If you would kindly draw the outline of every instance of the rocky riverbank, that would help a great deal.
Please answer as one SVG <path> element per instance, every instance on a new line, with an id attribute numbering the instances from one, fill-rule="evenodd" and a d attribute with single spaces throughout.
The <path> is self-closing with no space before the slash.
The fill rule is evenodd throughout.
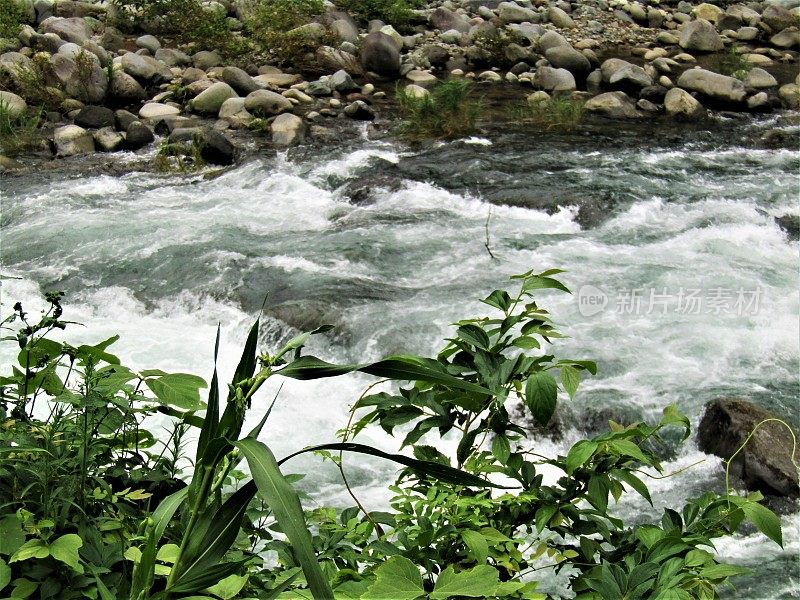
<path id="1" fill-rule="evenodd" d="M 23 24 L 16 38 L 0 40 L 0 109 L 10 121 L 23 122 L 39 114 L 42 118 L 32 142 L 15 159 L 0 155 L 0 170 L 24 168 L 27 156 L 63 158 L 97 152 L 134 151 L 173 166 L 200 164 L 228 165 L 249 151 L 336 139 L 344 122 L 377 121 L 380 130 L 395 122 L 397 87 L 419 97 L 445 78 L 469 78 L 484 90 L 502 86 L 502 97 L 548 103 L 556 95 L 581 103 L 590 117 L 614 120 L 668 119 L 677 122 L 701 122 L 712 111 L 759 113 L 800 108 L 800 77 L 798 64 L 800 8 L 786 8 L 786 2 L 642 4 L 623 0 L 566 2 L 472 0 L 435 2 L 412 12 L 412 19 L 401 30 L 377 20 L 362 22 L 328 2 L 325 12 L 299 28 L 304 36 L 319 40 L 314 50 L 297 57 L 297 66 L 275 66 L 268 52 L 226 58 L 214 49 L 173 43 L 171 36 L 115 29 L 115 5 L 82 1 L 21 0 Z M 205 8 L 225 12 L 237 37 L 246 7 L 240 2 L 214 2 Z"/>

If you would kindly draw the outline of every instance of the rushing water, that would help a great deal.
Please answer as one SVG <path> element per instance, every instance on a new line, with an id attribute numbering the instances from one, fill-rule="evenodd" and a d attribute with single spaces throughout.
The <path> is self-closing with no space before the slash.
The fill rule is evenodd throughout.
<path id="1" fill-rule="evenodd" d="M 34 308 L 41 289 L 65 289 L 67 317 L 87 325 L 73 328 L 70 339 L 97 341 L 118 332 L 117 353 L 134 366 L 209 374 L 215 328 L 222 323 L 222 372 L 231 374 L 244 334 L 267 294 L 263 343 L 275 345 L 301 328 L 331 322 L 336 332 L 312 342 L 312 352 L 336 361 L 365 360 L 400 351 L 433 354 L 452 320 L 482 313 L 478 299 L 523 270 L 561 267 L 573 295 L 546 293 L 541 300 L 569 336 L 554 348 L 559 355 L 597 360 L 601 372 L 586 382 L 569 409 L 580 430 L 601 415 L 623 411 L 654 419 L 665 404 L 675 402 L 697 423 L 705 401 L 728 394 L 751 398 L 798 422 L 798 243 L 777 225 L 775 216 L 797 213 L 800 159 L 795 151 L 755 149 L 745 141 L 759 134 L 759 124 L 735 125 L 735 132 L 723 137 L 701 132 L 685 136 L 553 136 L 543 141 L 527 132 L 497 130 L 479 138 L 416 149 L 360 137 L 337 148 L 295 151 L 250 161 L 215 178 L 145 174 L 2 180 L 2 254 L 4 274 L 20 277 L 3 281 L 3 314 L 16 299 Z M 332 440 L 352 402 L 370 379 L 353 375 L 323 382 L 285 382 L 263 437 L 280 455 L 307 444 Z M 784 516 L 786 547 L 782 551 L 759 534 L 740 535 L 718 547 L 730 561 L 759 567 L 729 598 L 796 598 L 800 519 L 797 513 Z M 705 462 L 676 478 L 654 483 L 656 509 L 721 485 L 719 459 L 702 455 L 690 441 L 666 467 L 672 471 L 705 458 Z M 385 464 L 352 461 L 364 502 L 378 507 L 387 500 L 381 485 L 392 470 Z M 318 500 L 339 501 L 342 492 L 333 472 L 316 470 L 308 486 Z M 540 442 L 549 452 L 561 451 L 581 433 L 569 430 L 562 443 Z M 624 513 L 647 514 L 649 507 L 627 500 L 619 509 Z M 366 441 L 394 449 L 396 443 L 375 432 Z M 279 385 L 271 382 L 254 418 Z M 312 464 L 297 460 L 297 471 Z"/>

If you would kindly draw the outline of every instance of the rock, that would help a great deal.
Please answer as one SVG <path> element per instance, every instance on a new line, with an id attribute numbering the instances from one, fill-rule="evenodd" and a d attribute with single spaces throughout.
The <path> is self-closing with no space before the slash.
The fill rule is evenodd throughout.
<path id="1" fill-rule="evenodd" d="M 665 14 L 661 11 L 653 7 L 649 7 L 647 11 L 647 19 L 648 27 L 655 29 L 660 29 L 665 21 Z"/>
<path id="2" fill-rule="evenodd" d="M 302 79 L 299 75 L 295 74 L 279 73 L 268 73 L 258 75 L 252 78 L 257 84 L 257 89 L 262 89 L 266 87 L 287 88 L 300 82 Z"/>
<path id="3" fill-rule="evenodd" d="M 249 94 L 245 99 L 244 105 L 247 110 L 254 115 L 268 117 L 292 110 L 293 106 L 292 102 L 287 98 L 277 93 L 267 90 L 258 90 Z"/>
<path id="4" fill-rule="evenodd" d="M 666 94 L 664 101 L 664 105 L 666 113 L 681 120 L 696 120 L 705 116 L 706 111 L 700 102 L 683 89 L 677 88 L 671 88 Z"/>
<path id="5" fill-rule="evenodd" d="M 168 67 L 151 57 L 137 54 L 130 52 L 126 52 L 119 60 L 123 71 L 140 81 L 156 84 L 168 81 L 172 78 L 172 74 Z"/>
<path id="6" fill-rule="evenodd" d="M 226 66 L 222 72 L 222 81 L 227 84 L 240 94 L 246 95 L 262 87 L 248 74 L 243 70 L 237 67 L 231 66 Z"/>
<path id="7" fill-rule="evenodd" d="M 769 111 L 771 107 L 768 94 L 762 91 L 752 96 L 747 99 L 747 106 L 748 110 L 756 112 L 762 112 Z"/>
<path id="8" fill-rule="evenodd" d="M 227 99 L 221 106 L 217 117 L 225 121 L 234 129 L 239 129 L 247 127 L 255 118 L 244 106 L 245 98 L 236 97 Z"/>
<path id="9" fill-rule="evenodd" d="M 460 45 L 465 38 L 464 34 L 454 29 L 443 32 L 439 35 L 439 39 L 442 43 L 454 45 Z"/>
<path id="10" fill-rule="evenodd" d="M 742 451 L 738 453 L 731 466 L 731 471 L 742 479 L 746 487 L 767 494 L 797 498 L 800 494 L 798 483 L 798 472 L 791 460 L 800 461 L 800 451 L 792 457 L 792 436 L 782 424 L 773 421 L 763 424 L 758 428 Z M 699 450 L 729 460 L 740 447 L 758 424 L 764 420 L 777 417 L 763 408 L 743 399 L 723 398 L 708 403 L 697 432 L 697 442 Z"/>
<path id="11" fill-rule="evenodd" d="M 561 29 L 572 29 L 576 28 L 576 25 L 572 18 L 563 10 L 555 6 L 550 6 L 548 10 L 548 17 L 550 22 L 555 26 Z"/>
<path id="12" fill-rule="evenodd" d="M 633 20 L 639 23 L 643 23 L 648 22 L 648 16 L 647 12 L 641 4 L 635 3 L 631 3 L 628 7 L 629 12 Z"/>
<path id="13" fill-rule="evenodd" d="M 737 30 L 737 39 L 741 41 L 750 41 L 756 39 L 760 31 L 755 27 L 742 27 Z"/>
<path id="14" fill-rule="evenodd" d="M 698 68 L 686 70 L 679 78 L 676 84 L 683 89 L 698 92 L 710 99 L 730 104 L 738 104 L 744 101 L 746 95 L 744 84 L 738 79 Z"/>
<path id="15" fill-rule="evenodd" d="M 662 44 L 669 45 L 677 45 L 679 42 L 679 38 L 672 33 L 663 31 L 657 35 L 657 41 Z"/>
<path id="16" fill-rule="evenodd" d="M 732 4 L 726 10 L 726 14 L 736 18 L 750 26 L 756 26 L 761 19 L 761 15 L 756 11 L 749 7 L 743 4 Z"/>
<path id="17" fill-rule="evenodd" d="M 302 119 L 295 115 L 288 113 L 284 113 L 275 118 L 270 127 L 272 135 L 272 140 L 275 145 L 284 147 L 293 145 L 299 143 L 304 139 L 306 128 Z"/>
<path id="18" fill-rule="evenodd" d="M 180 109 L 166 104 L 151 102 L 143 105 L 138 112 L 140 118 L 148 120 L 157 120 L 176 116 L 180 114 Z"/>
<path id="19" fill-rule="evenodd" d="M 438 45 L 428 45 L 430 46 L 425 46 L 421 49 L 421 53 L 432 67 L 444 67 L 451 56 L 448 49 Z"/>
<path id="20" fill-rule="evenodd" d="M 630 118 L 637 118 L 641 116 L 636 109 L 635 104 L 632 99 L 623 92 L 616 91 L 603 93 L 588 100 L 584 106 L 586 111 L 606 117 L 615 119 Z"/>
<path id="21" fill-rule="evenodd" d="M 363 74 L 363 69 L 359 60 L 354 54 L 340 49 L 336 49 L 329 46 L 322 46 L 315 52 L 315 57 L 319 65 L 330 72 L 340 70 L 344 70 L 353 75 L 357 76 Z"/>
<path id="22" fill-rule="evenodd" d="M 41 23 L 41 28 L 43 32 L 56 34 L 62 39 L 79 45 L 92 37 L 92 31 L 85 19 L 79 17 L 67 18 L 50 17 Z"/>
<path id="23" fill-rule="evenodd" d="M 152 130 L 146 125 L 140 121 L 133 121 L 126 129 L 126 133 L 125 144 L 127 148 L 134 150 L 141 148 L 153 142 L 155 138 Z"/>
<path id="24" fill-rule="evenodd" d="M 592 69 L 591 64 L 585 56 L 570 46 L 561 45 L 549 49 L 545 52 L 545 56 L 554 68 L 564 68 L 574 74 L 583 75 L 588 74 Z"/>
<path id="25" fill-rule="evenodd" d="M 489 70 L 490 71 L 485 71 L 479 74 L 478 79 L 481 81 L 492 83 L 499 83 L 502 81 L 502 77 L 497 72 Z"/>
<path id="26" fill-rule="evenodd" d="M 709 21 L 702 19 L 698 19 L 687 24 L 681 33 L 679 40 L 679 44 L 683 49 L 704 52 L 715 52 L 724 49 L 724 44 L 719 34 L 716 29 Z"/>
<path id="27" fill-rule="evenodd" d="M 57 128 L 54 132 L 54 136 L 53 140 L 55 147 L 55 152 L 57 157 L 67 157 L 82 154 L 91 153 L 95 151 L 94 140 L 91 134 L 87 130 L 75 125 L 67 125 Z"/>
<path id="28" fill-rule="evenodd" d="M 159 48 L 155 53 L 155 59 L 168 67 L 182 67 L 191 64 L 192 60 L 187 54 L 179 50 L 168 48 Z"/>
<path id="29" fill-rule="evenodd" d="M 375 120 L 375 112 L 367 103 L 361 100 L 358 100 L 345 107 L 344 114 L 350 118 L 356 120 Z"/>
<path id="30" fill-rule="evenodd" d="M 413 70 L 406 74 L 406 77 L 411 83 L 421 87 L 430 87 L 436 84 L 438 81 L 437 77 L 431 73 L 419 70 Z"/>
<path id="31" fill-rule="evenodd" d="M 603 62 L 600 68 L 602 73 L 604 83 L 610 88 L 631 93 L 636 93 L 643 88 L 652 85 L 652 79 L 642 67 L 621 59 L 613 58 Z"/>
<path id="32" fill-rule="evenodd" d="M 0 90 L 0 103 L 5 109 L 8 115 L 12 119 L 16 119 L 24 114 L 27 109 L 27 105 L 24 99 L 13 93 Z"/>
<path id="33" fill-rule="evenodd" d="M 398 47 L 391 37 L 381 32 L 374 32 L 367 35 L 362 41 L 361 56 L 361 64 L 365 70 L 374 72 L 380 75 L 389 75 L 394 76 L 398 74 L 400 69 L 400 56 Z"/>
<path id="34" fill-rule="evenodd" d="M 115 110 L 115 122 L 116 128 L 120 131 L 125 131 L 129 125 L 133 122 L 138 120 L 138 117 L 132 113 L 128 111 L 123 109 Z"/>
<path id="35" fill-rule="evenodd" d="M 218 131 L 212 129 L 204 132 L 200 145 L 200 155 L 207 163 L 217 165 L 228 165 L 233 164 L 235 157 L 235 148 L 228 138 L 223 134 Z"/>
<path id="36" fill-rule="evenodd" d="M 211 85 L 210 87 L 199 94 L 190 102 L 191 109 L 196 112 L 210 114 L 217 114 L 225 100 L 237 96 L 236 92 L 231 86 L 224 82 L 218 82 Z"/>
<path id="37" fill-rule="evenodd" d="M 358 29 L 351 21 L 344 19 L 338 19 L 333 21 L 330 26 L 331 30 L 338 39 L 343 42 L 358 43 Z"/>
<path id="38" fill-rule="evenodd" d="M 793 83 L 787 84 L 780 87 L 778 91 L 778 95 L 787 107 L 795 110 L 800 109 L 800 85 Z"/>
<path id="39" fill-rule="evenodd" d="M 442 31 L 446 31 L 454 29 L 462 33 L 468 33 L 471 26 L 464 17 L 446 8 L 440 7 L 433 11 L 428 19 L 433 27 Z"/>
<path id="40" fill-rule="evenodd" d="M 800 215 L 794 214 L 786 214 L 774 218 L 779 227 L 788 234 L 788 238 L 793 241 L 800 239 Z"/>
<path id="41" fill-rule="evenodd" d="M 751 65 L 757 66 L 760 65 L 771 65 L 773 61 L 767 56 L 761 54 L 751 53 L 744 55 L 744 59 Z"/>
<path id="42" fill-rule="evenodd" d="M 125 141 L 123 136 L 111 127 L 105 127 L 93 133 L 93 137 L 96 144 L 101 150 L 109 152 L 119 149 Z"/>
<path id="43" fill-rule="evenodd" d="M 190 67 L 183 70 L 181 77 L 181 83 L 185 85 L 190 84 L 195 82 L 206 78 L 206 73 L 200 69 Z"/>
<path id="44" fill-rule="evenodd" d="M 287 98 L 296 100 L 300 103 L 312 103 L 315 101 L 312 97 L 297 89 L 293 88 L 281 93 L 283 96 Z"/>
<path id="45" fill-rule="evenodd" d="M 746 87 L 757 89 L 762 89 L 776 87 L 778 84 L 777 80 L 769 73 L 763 69 L 754 66 L 748 73 L 744 81 L 745 88 Z"/>
<path id="46" fill-rule="evenodd" d="M 539 51 L 544 54 L 549 50 L 556 47 L 572 47 L 568 41 L 561 34 L 551 31 L 547 31 L 538 38 L 538 43 Z"/>
<path id="47" fill-rule="evenodd" d="M 645 98 L 640 98 L 636 103 L 636 108 L 645 112 L 652 113 L 657 113 L 661 110 L 660 106 Z"/>
<path id="48" fill-rule="evenodd" d="M 410 84 L 403 89 L 403 93 L 407 96 L 412 98 L 419 99 L 427 97 L 430 93 L 427 89 L 415 84 Z"/>
<path id="49" fill-rule="evenodd" d="M 200 51 L 192 56 L 192 62 L 195 67 L 204 70 L 204 71 L 214 67 L 222 65 L 223 62 L 221 57 L 217 52 L 211 51 Z"/>
<path id="50" fill-rule="evenodd" d="M 82 108 L 74 119 L 75 124 L 85 128 L 99 129 L 105 127 L 112 127 L 114 124 L 114 114 L 111 109 L 101 106 L 88 105 Z"/>
<path id="51" fill-rule="evenodd" d="M 500 2 L 498 6 L 498 16 L 501 21 L 505 23 L 516 23 L 531 22 L 538 19 L 538 13 L 532 9 L 520 6 L 514 2 Z"/>
<path id="52" fill-rule="evenodd" d="M 138 37 L 135 41 L 136 46 L 148 50 L 150 53 L 155 55 L 157 51 L 161 48 L 161 44 L 155 36 L 151 35 L 145 35 Z"/>
<path id="53" fill-rule="evenodd" d="M 536 85 L 546 91 L 574 91 L 576 87 L 575 79 L 571 72 L 565 69 L 556 69 L 551 67 L 541 66 L 536 70 L 535 81 Z"/>
<path id="54" fill-rule="evenodd" d="M 123 71 L 115 70 L 111 79 L 110 92 L 112 98 L 123 103 L 135 103 L 145 100 L 147 96 L 144 89 L 135 78 Z"/>
<path id="55" fill-rule="evenodd" d="M 702 19 L 715 24 L 724 13 L 724 11 L 716 5 L 704 2 L 693 8 L 692 11 L 693 15 L 698 19 Z"/>
<path id="56" fill-rule="evenodd" d="M 347 72 L 342 69 L 331 75 L 328 81 L 331 87 L 336 91 L 345 93 L 350 91 L 359 90 L 360 88 L 353 80 Z"/>
<path id="57" fill-rule="evenodd" d="M 787 49 L 800 47 L 800 30 L 796 27 L 789 27 L 770 38 L 770 43 L 779 48 L 783 48 Z"/>
<path id="58" fill-rule="evenodd" d="M 106 26 L 103 31 L 103 32 L 98 41 L 99 45 L 108 51 L 112 52 L 116 52 L 123 49 L 125 46 L 125 39 L 121 32 L 110 26 Z"/>
<path id="59" fill-rule="evenodd" d="M 761 15 L 761 20 L 767 24 L 773 32 L 779 32 L 787 28 L 797 24 L 797 20 L 791 11 L 781 6 L 775 4 L 771 4 L 764 9 Z"/>
<path id="60" fill-rule="evenodd" d="M 393 39 L 398 48 L 398 49 L 402 50 L 404 46 L 404 41 L 402 36 L 390 25 L 384 25 L 379 31 L 387 35 Z"/>
<path id="61" fill-rule="evenodd" d="M 48 84 L 62 89 L 66 94 L 83 102 L 100 103 L 105 97 L 108 87 L 108 77 L 93 54 L 85 53 L 78 62 L 60 54 L 52 55 L 49 60 L 49 68 L 45 78 Z M 86 60 L 89 56 L 93 59 Z"/>

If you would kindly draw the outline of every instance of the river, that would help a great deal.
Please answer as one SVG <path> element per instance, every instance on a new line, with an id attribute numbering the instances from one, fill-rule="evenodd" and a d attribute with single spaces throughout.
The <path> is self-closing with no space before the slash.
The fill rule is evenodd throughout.
<path id="1" fill-rule="evenodd" d="M 573 294 L 543 293 L 540 300 L 568 336 L 554 347 L 561 356 L 597 360 L 599 375 L 586 381 L 569 408 L 564 440 L 536 442 L 548 452 L 563 452 L 593 420 L 621 413 L 655 420 L 664 404 L 676 402 L 696 426 L 706 401 L 724 395 L 742 396 L 766 405 L 799 423 L 798 245 L 774 218 L 798 212 L 800 157 L 794 149 L 763 149 L 752 143 L 775 119 L 747 122 L 720 120 L 711 131 L 606 131 L 537 135 L 523 128 L 495 127 L 476 138 L 415 148 L 357 131 L 342 141 L 252 159 L 216 177 L 164 175 L 136 172 L 118 176 L 51 172 L 2 179 L 2 249 L 3 273 L 2 302 L 3 315 L 17 299 L 33 309 L 41 290 L 64 289 L 66 316 L 87 326 L 71 328 L 71 341 L 97 341 L 118 332 L 117 354 L 135 367 L 191 372 L 209 377 L 216 325 L 222 325 L 221 372 L 231 375 L 246 331 L 267 296 L 262 341 L 272 347 L 303 328 L 330 321 L 337 329 L 312 343 L 313 353 L 335 361 L 363 361 L 398 352 L 435 353 L 453 320 L 483 314 L 478 300 L 515 273 L 559 267 Z M 308 444 L 331 440 L 369 378 L 353 376 L 320 382 L 286 382 L 262 438 L 280 455 Z M 796 598 L 800 518 L 796 512 L 783 516 L 785 544 L 783 551 L 759 534 L 739 534 L 718 546 L 725 559 L 759 568 L 725 598 Z M 669 471 L 706 459 L 678 477 L 653 483 L 656 511 L 706 489 L 722 490 L 719 460 L 702 454 L 690 440 L 666 466 Z M 384 485 L 391 466 L 352 461 L 359 495 L 373 507 L 386 503 Z M 305 484 L 316 501 L 344 501 L 334 472 L 318 468 Z M 363 440 L 394 450 L 399 443 L 371 430 Z M 624 514 L 648 515 L 648 508 L 631 500 L 618 509 Z M 280 383 L 272 381 L 252 412 L 255 419 Z M 316 463 L 292 462 L 300 472 Z"/>

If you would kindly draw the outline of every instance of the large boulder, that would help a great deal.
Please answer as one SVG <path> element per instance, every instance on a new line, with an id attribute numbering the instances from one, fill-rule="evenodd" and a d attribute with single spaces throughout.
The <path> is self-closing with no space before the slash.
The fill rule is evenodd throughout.
<path id="1" fill-rule="evenodd" d="M 272 140 L 275 145 L 284 147 L 293 145 L 302 141 L 305 135 L 305 125 L 301 117 L 289 113 L 283 113 L 275 118 L 271 125 Z"/>
<path id="2" fill-rule="evenodd" d="M 764 89 L 773 87 L 777 87 L 778 83 L 774 76 L 763 69 L 756 67 L 749 71 L 744 81 L 745 88 Z"/>
<path id="3" fill-rule="evenodd" d="M 669 115 L 681 120 L 696 120 L 703 117 L 706 113 L 705 109 L 700 102 L 683 89 L 675 87 L 670 89 L 665 95 L 664 102 L 665 112 Z"/>
<path id="4" fill-rule="evenodd" d="M 143 105 L 139 111 L 139 118 L 147 120 L 156 121 L 175 117 L 180 114 L 180 109 L 174 106 L 161 103 L 151 102 Z"/>
<path id="5" fill-rule="evenodd" d="M 576 87 L 575 79 L 571 72 L 565 69 L 557 69 L 552 67 L 540 66 L 537 70 L 535 76 L 535 84 L 542 89 L 546 91 L 574 91 Z"/>
<path id="6" fill-rule="evenodd" d="M 224 82 L 218 82 L 213 84 L 195 97 L 190 104 L 193 111 L 208 114 L 217 114 L 224 102 L 230 98 L 236 97 L 237 93 L 231 86 Z"/>
<path id="7" fill-rule="evenodd" d="M 530 8 L 523 7 L 513 2 L 500 2 L 498 6 L 498 15 L 500 20 L 505 23 L 517 23 L 530 22 L 538 19 L 538 13 Z"/>
<path id="8" fill-rule="evenodd" d="M 91 28 L 85 19 L 79 17 L 67 18 L 50 17 L 41 23 L 41 28 L 44 33 L 54 33 L 64 40 L 75 43 L 79 45 L 90 38 L 92 34 Z"/>
<path id="9" fill-rule="evenodd" d="M 267 90 L 258 90 L 249 94 L 245 99 L 244 106 L 247 111 L 255 115 L 266 117 L 277 115 L 284 112 L 292 110 L 293 106 L 292 102 L 287 98 L 278 93 Z"/>
<path id="10" fill-rule="evenodd" d="M 740 80 L 700 68 L 686 70 L 679 78 L 676 85 L 686 90 L 698 92 L 709 99 L 719 103 L 736 105 L 744 102 L 746 95 L 745 86 Z"/>
<path id="11" fill-rule="evenodd" d="M 634 101 L 623 92 L 617 91 L 600 94 L 592 98 L 587 101 L 584 107 L 587 112 L 593 113 L 604 117 L 616 119 L 631 118 L 637 118 L 642 115 L 637 111 Z"/>
<path id="12" fill-rule="evenodd" d="M 110 127 L 114 125 L 115 120 L 114 113 L 111 109 L 101 106 L 90 105 L 82 107 L 74 119 L 75 124 L 85 128 L 99 129 L 105 127 Z"/>
<path id="13" fill-rule="evenodd" d="M 250 75 L 240 68 L 233 66 L 226 66 L 222 72 L 222 80 L 230 86 L 240 94 L 245 95 L 262 88 Z"/>
<path id="14" fill-rule="evenodd" d="M 562 9 L 555 6 L 550 6 L 548 10 L 548 17 L 551 23 L 555 26 L 562 29 L 573 29 L 577 27 L 573 19 Z"/>
<path id="15" fill-rule="evenodd" d="M 776 47 L 788 49 L 800 47 L 800 30 L 796 27 L 788 27 L 770 38 L 770 43 Z"/>
<path id="16" fill-rule="evenodd" d="M 84 129 L 76 125 L 67 125 L 57 128 L 54 132 L 54 136 L 53 140 L 57 157 L 67 157 L 82 154 L 91 153 L 95 151 L 94 139 L 91 133 Z"/>
<path id="17" fill-rule="evenodd" d="M 218 118 L 227 122 L 232 129 L 239 129 L 247 127 L 254 120 L 254 116 L 244 107 L 245 99 L 237 97 L 235 98 L 230 98 L 223 103 L 218 114 Z"/>
<path id="18" fill-rule="evenodd" d="M 549 50 L 553 48 L 563 46 L 572 48 L 572 47 L 568 40 L 558 33 L 553 31 L 548 31 L 537 37 L 537 43 L 540 51 L 544 54 Z"/>
<path id="19" fill-rule="evenodd" d="M 679 44 L 683 49 L 702 52 L 714 52 L 722 50 L 724 46 L 723 40 L 712 23 L 704 19 L 698 19 L 687 24 L 682 31 L 679 40 Z"/>
<path id="20" fill-rule="evenodd" d="M 50 57 L 46 78 L 48 84 L 62 89 L 66 94 L 83 102 L 94 103 L 100 103 L 105 97 L 108 90 L 108 78 L 106 72 L 100 65 L 99 60 L 92 54 L 87 52 L 82 54 L 80 60 L 74 60 L 62 54 L 55 54 Z"/>
<path id="21" fill-rule="evenodd" d="M 25 100 L 19 96 L 13 93 L 5 91 L 0 91 L 0 106 L 4 107 L 10 119 L 16 119 L 25 113 L 27 106 Z"/>
<path id="22" fill-rule="evenodd" d="M 116 100 L 122 103 L 134 103 L 146 99 L 146 93 L 144 89 L 135 78 L 121 70 L 115 70 L 111 79 L 110 90 L 112 99 Z"/>
<path id="23" fill-rule="evenodd" d="M 785 7 L 775 4 L 771 4 L 765 8 L 761 15 L 762 21 L 766 23 L 774 32 L 778 32 L 798 23 L 798 20 L 792 12 Z"/>
<path id="24" fill-rule="evenodd" d="M 158 84 L 168 81 L 172 78 L 172 74 L 170 70 L 167 66 L 151 57 L 130 52 L 126 52 L 119 60 L 121 66 L 123 71 L 140 81 L 148 83 Z"/>
<path id="25" fill-rule="evenodd" d="M 337 19 L 331 23 L 330 28 L 334 35 L 338 38 L 340 42 L 349 42 L 354 44 L 358 42 L 358 28 L 350 20 L 344 19 Z"/>
<path id="26" fill-rule="evenodd" d="M 145 146 L 153 142 L 155 138 L 152 130 L 146 125 L 140 121 L 137 120 L 130 123 L 126 128 L 125 145 L 132 150 L 136 150 Z"/>
<path id="27" fill-rule="evenodd" d="M 235 147 L 227 137 L 220 132 L 213 129 L 206 130 L 201 138 L 200 147 L 200 155 L 207 163 L 217 165 L 232 165 L 235 159 Z"/>
<path id="28" fill-rule="evenodd" d="M 652 79 L 643 68 L 639 66 L 621 59 L 614 58 L 605 60 L 600 67 L 604 84 L 609 88 L 632 93 L 636 93 L 643 88 L 652 85 Z"/>
<path id="29" fill-rule="evenodd" d="M 592 69 L 591 64 L 586 56 L 579 52 L 569 45 L 561 45 L 547 49 L 545 56 L 552 66 L 556 68 L 564 68 L 574 74 L 581 75 L 587 75 Z"/>
<path id="30" fill-rule="evenodd" d="M 468 33 L 471 26 L 463 16 L 446 8 L 440 7 L 433 11 L 429 18 L 431 25 L 436 29 L 441 31 L 456 30 L 462 33 Z"/>
<path id="31" fill-rule="evenodd" d="M 798 471 L 792 461 L 800 462 L 800 447 L 792 458 L 793 437 L 783 425 L 774 420 L 760 426 L 731 464 L 732 472 L 740 477 L 748 488 L 758 490 L 766 494 L 797 498 L 800 494 L 798 483 Z M 697 442 L 700 450 L 729 460 L 742 445 L 758 424 L 767 419 L 775 419 L 775 415 L 765 409 L 746 400 L 734 398 L 721 398 L 708 403 L 697 432 Z"/>
<path id="32" fill-rule="evenodd" d="M 379 31 L 368 34 L 363 40 L 361 50 L 361 64 L 366 71 L 374 72 L 380 75 L 395 76 L 399 74 L 400 66 L 400 56 L 399 49 L 395 41 L 388 35 Z"/>

